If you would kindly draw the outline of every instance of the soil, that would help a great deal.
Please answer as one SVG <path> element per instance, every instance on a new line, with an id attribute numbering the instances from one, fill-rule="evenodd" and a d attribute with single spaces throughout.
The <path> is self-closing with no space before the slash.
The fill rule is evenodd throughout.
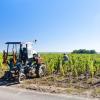
<path id="1" fill-rule="evenodd" d="M 99 75 L 97 78 L 97 76 L 91 79 L 92 78 L 85 79 L 85 78 L 81 76 L 78 78 L 71 78 L 71 80 L 68 79 L 70 78 L 62 77 L 59 75 L 51 75 L 51 76 L 39 78 L 29 79 L 25 80 L 20 84 L 17 85 L 17 87 L 21 88 L 25 88 L 27 89 L 39 91 L 44 92 L 55 93 L 59 93 L 76 95 L 81 95 L 87 97 L 85 96 L 89 97 L 100 98 L 100 79 Z"/>
<path id="2" fill-rule="evenodd" d="M 65 77 L 59 74 L 52 74 L 54 75 L 46 76 L 41 78 L 37 78 L 27 79 L 22 82 L 20 83 L 22 84 L 16 84 L 16 85 L 12 83 L 10 83 L 12 87 L 13 86 L 20 88 L 23 88 L 31 90 L 39 91 L 43 92 L 56 93 L 66 94 L 67 92 L 67 94 L 76 95 L 81 95 L 87 97 L 99 98 L 100 100 L 100 75 L 97 75 L 93 78 L 88 77 L 87 79 L 83 76 L 85 75 L 81 75 L 80 77 L 73 78 L 71 75 L 70 77 L 66 76 Z M 7 83 L 3 83 L 3 85 L 10 85 Z M 0 85 L 1 87 L 1 82 Z"/>

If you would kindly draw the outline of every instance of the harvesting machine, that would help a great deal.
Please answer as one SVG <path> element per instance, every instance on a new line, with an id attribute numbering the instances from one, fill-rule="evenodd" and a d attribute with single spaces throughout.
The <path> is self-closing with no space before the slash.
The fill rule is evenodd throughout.
<path id="1" fill-rule="evenodd" d="M 9 67 L 9 70 L 7 71 L 5 71 L 5 73 L 3 77 L 4 80 L 11 81 L 15 81 L 19 82 L 26 78 L 35 77 L 40 77 L 44 75 L 45 71 L 45 65 L 42 60 L 40 56 L 33 48 L 33 43 L 31 42 L 8 42 L 4 43 L 7 45 L 7 50 L 5 51 L 3 51 L 3 65 L 5 65 Z"/>

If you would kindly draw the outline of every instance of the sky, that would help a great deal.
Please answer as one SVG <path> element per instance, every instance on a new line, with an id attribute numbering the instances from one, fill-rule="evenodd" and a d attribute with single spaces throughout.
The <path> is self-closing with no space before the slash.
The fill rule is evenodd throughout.
<path id="1" fill-rule="evenodd" d="M 4 43 L 8 41 L 32 41 L 37 38 L 37 43 L 33 45 L 35 49 L 40 52 L 69 52 L 75 49 L 94 49 L 98 52 L 100 52 L 100 0 L 0 0 L 0 50 L 6 49 Z"/>

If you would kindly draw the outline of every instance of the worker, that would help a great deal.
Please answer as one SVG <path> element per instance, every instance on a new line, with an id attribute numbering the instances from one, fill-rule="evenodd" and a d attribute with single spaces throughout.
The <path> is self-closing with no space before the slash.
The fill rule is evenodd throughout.
<path id="1" fill-rule="evenodd" d="M 69 58 L 67 54 L 65 52 L 63 55 L 62 65 L 67 63 L 69 60 Z"/>
<path id="2" fill-rule="evenodd" d="M 65 52 L 63 55 L 62 61 L 59 57 L 58 59 L 58 63 L 59 62 L 57 66 L 55 67 L 57 67 L 54 73 L 56 74 L 60 72 L 60 68 L 64 65 L 68 63 L 69 59 L 69 58 Z M 62 66 L 59 65 L 62 64 Z"/>
<path id="3" fill-rule="evenodd" d="M 23 48 L 22 56 L 23 64 L 26 65 L 26 62 L 28 58 L 27 55 L 27 49 L 25 48 Z"/>
<path id="4" fill-rule="evenodd" d="M 42 63 L 42 60 L 39 54 L 33 54 L 33 58 L 35 62 L 36 66 L 36 71 L 35 71 L 37 79 L 39 76 L 39 69 Z"/>
<path id="5" fill-rule="evenodd" d="M 11 57 L 9 63 L 8 61 L 9 68 L 10 72 L 14 66 L 13 59 Z"/>

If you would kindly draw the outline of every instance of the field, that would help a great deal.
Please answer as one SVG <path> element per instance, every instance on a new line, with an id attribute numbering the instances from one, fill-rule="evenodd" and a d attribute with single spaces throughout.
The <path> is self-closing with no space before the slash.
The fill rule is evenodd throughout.
<path id="1" fill-rule="evenodd" d="M 0 53 L 0 65 L 2 62 L 2 53 Z"/>
<path id="2" fill-rule="evenodd" d="M 48 86 L 53 86 L 51 85 L 58 87 L 66 88 L 65 92 L 69 92 L 74 93 L 72 92 L 79 93 L 83 93 L 86 91 L 90 92 L 90 95 L 95 96 L 99 95 L 100 97 L 100 55 L 98 54 L 68 54 L 69 58 L 69 63 L 68 61 L 65 65 L 62 61 L 63 57 L 63 54 L 56 53 L 54 54 L 51 53 L 47 54 L 41 54 L 42 57 L 47 67 L 47 75 L 51 77 L 48 78 L 48 77 L 40 79 L 37 79 L 36 81 L 39 85 L 44 84 Z M 91 91 L 88 91 L 89 90 Z"/>
<path id="3" fill-rule="evenodd" d="M 75 94 L 80 93 L 84 94 L 87 93 L 86 91 L 88 91 L 88 94 L 90 94 L 90 96 L 99 96 L 100 98 L 100 54 L 68 54 L 69 60 L 67 63 L 63 63 L 63 54 L 59 53 L 41 53 L 41 56 L 43 60 L 46 65 L 46 74 L 43 78 L 39 78 L 30 80 L 25 80 L 23 84 L 20 85 L 20 87 L 23 87 L 29 89 L 34 89 L 36 90 L 37 88 L 44 91 L 50 91 L 50 89 L 51 89 L 51 92 L 60 92 L 75 93 Z M 54 88 L 53 90 L 52 88 L 48 88 L 48 86 L 51 87 L 56 87 L 56 89 Z M 46 89 L 43 88 L 46 87 Z M 35 88 L 34 86 L 35 83 Z M 40 87 L 41 86 L 43 87 Z M 62 90 L 64 91 L 61 91 Z"/>
<path id="4" fill-rule="evenodd" d="M 2 69 L 3 71 L 2 64 L 2 53 L 0 53 L 0 75 L 1 77 L 3 73 Z"/>
<path id="5" fill-rule="evenodd" d="M 94 55 L 88 54 L 68 54 L 69 58 L 69 60 L 68 62 L 64 64 L 62 60 L 63 58 L 63 54 L 59 53 L 42 53 L 41 56 L 42 57 L 45 64 L 46 64 L 47 70 L 46 76 L 42 77 L 44 78 L 40 78 L 29 80 L 25 80 L 25 82 L 19 86 L 22 87 L 23 87 L 28 89 L 41 91 L 55 93 L 67 93 L 77 95 L 82 95 L 96 97 L 100 98 L 100 54 L 92 54 Z"/>
<path id="6" fill-rule="evenodd" d="M 95 77 L 95 76 L 99 76 L 100 74 L 100 55 L 98 54 L 88 55 L 90 54 L 68 54 L 69 58 L 69 61 L 68 62 L 64 64 L 63 61 L 63 55 L 61 54 L 41 54 L 42 57 L 45 64 L 46 64 L 48 71 L 47 69 L 48 73 L 49 74 L 53 74 L 54 72 L 59 71 L 59 73 L 63 76 L 69 77 L 78 78 L 81 76 L 84 76 L 86 78 L 91 78 L 91 79 Z"/>

